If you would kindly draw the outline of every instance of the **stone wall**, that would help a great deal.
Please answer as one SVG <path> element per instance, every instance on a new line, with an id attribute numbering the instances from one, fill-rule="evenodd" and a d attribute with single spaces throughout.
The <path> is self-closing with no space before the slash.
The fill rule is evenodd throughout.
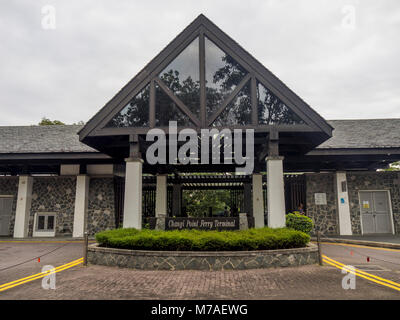
<path id="1" fill-rule="evenodd" d="M 145 270 L 206 270 L 210 271 L 223 270 L 238 270 L 262 268 L 281 267 L 297 266 L 311 264 L 316 264 L 318 261 L 318 250 L 316 246 L 311 244 L 304 248 L 273 250 L 247 251 L 234 251 L 230 252 L 226 251 L 210 252 L 174 251 L 154 251 L 132 250 L 98 247 L 98 243 L 88 247 L 88 262 L 92 264 L 122 267 Z"/>
<path id="2" fill-rule="evenodd" d="M 350 211 L 353 234 L 361 234 L 360 210 L 359 197 L 358 191 L 362 190 L 389 190 L 390 193 L 391 203 L 393 214 L 393 220 L 396 234 L 400 234 L 400 172 L 348 172 L 347 175 L 348 193 L 349 197 Z"/>
<path id="3" fill-rule="evenodd" d="M 12 214 L 11 216 L 9 230 L 9 236 L 13 236 L 15 217 L 17 199 L 18 189 L 19 178 L 17 177 L 10 177 L 4 176 L 6 177 L 0 177 L 0 196 L 13 196 Z"/>
<path id="4" fill-rule="evenodd" d="M 306 208 L 306 212 L 309 217 L 313 219 L 315 226 L 313 231 L 320 231 L 324 234 L 328 235 L 339 234 L 339 228 L 337 207 L 335 175 L 334 173 L 315 173 L 311 174 L 306 174 L 306 200 L 307 204 Z M 326 193 L 327 205 L 316 205 L 314 193 Z"/>
<path id="5" fill-rule="evenodd" d="M 114 184 L 113 178 L 91 178 L 89 186 L 89 197 L 88 210 L 87 227 L 89 235 L 92 235 L 100 231 L 115 228 Z"/>
<path id="6" fill-rule="evenodd" d="M 56 176 L 54 177 L 34 177 L 33 181 L 32 198 L 32 202 L 30 215 L 28 236 L 32 236 L 33 232 L 34 218 L 36 212 L 56 212 L 56 236 L 63 235 L 69 236 L 72 235 L 76 188 L 76 177 L 62 177 Z"/>

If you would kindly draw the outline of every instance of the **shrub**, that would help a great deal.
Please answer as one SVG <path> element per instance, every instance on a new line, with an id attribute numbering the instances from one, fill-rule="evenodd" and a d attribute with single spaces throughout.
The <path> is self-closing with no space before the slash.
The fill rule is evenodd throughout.
<path id="1" fill-rule="evenodd" d="M 296 213 L 290 213 L 286 215 L 286 226 L 295 230 L 301 231 L 308 234 L 310 233 L 313 227 L 313 223 L 312 219 L 304 215 L 303 215 Z"/>
<path id="2" fill-rule="evenodd" d="M 188 251 L 237 251 L 262 250 L 305 247 L 310 240 L 310 236 L 302 232 L 296 230 L 285 228 L 276 229 L 264 228 L 238 231 L 212 231 L 190 230 L 181 230 L 167 231 L 143 229 L 144 230 L 128 229 L 117 229 L 104 231 L 96 234 L 96 240 L 101 246 L 126 249 L 143 250 Z"/>

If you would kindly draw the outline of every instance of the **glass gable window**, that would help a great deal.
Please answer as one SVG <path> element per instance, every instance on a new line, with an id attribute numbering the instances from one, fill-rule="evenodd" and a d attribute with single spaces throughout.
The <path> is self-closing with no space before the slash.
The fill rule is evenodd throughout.
<path id="1" fill-rule="evenodd" d="M 149 126 L 149 108 L 150 86 L 149 84 L 139 92 L 118 114 L 114 116 L 111 120 L 105 127 L 144 127 Z"/>
<path id="2" fill-rule="evenodd" d="M 199 38 L 197 38 L 187 47 L 162 71 L 159 76 L 161 79 L 174 93 L 189 109 L 193 113 L 198 116 L 200 112 L 200 86 L 199 63 Z"/>
<path id="3" fill-rule="evenodd" d="M 239 91 L 239 92 L 235 97 L 215 120 L 212 125 L 215 126 L 244 125 L 251 124 L 251 115 L 252 111 L 250 81 Z"/>
<path id="4" fill-rule="evenodd" d="M 225 51 L 230 51 L 221 43 L 210 36 L 196 34 L 194 39 L 182 50 L 181 48 L 159 66 L 157 72 L 148 74 L 143 82 L 147 84 L 133 99 L 106 124 L 108 128 L 138 127 L 147 128 L 151 124 L 157 127 L 167 127 L 170 121 L 177 121 L 179 126 L 217 126 L 272 125 L 283 125 L 306 124 L 303 120 L 270 90 L 258 81 L 257 76 L 252 70 L 247 70 Z M 156 106 L 154 112 L 150 112 L 150 100 L 152 106 Z M 251 101 L 252 92 L 255 101 Z M 224 110 L 220 110 L 221 106 L 226 106 Z M 252 106 L 256 109 L 253 114 Z M 226 49 L 224 51 L 218 45 Z M 151 113 L 153 118 L 149 119 Z M 202 46 L 200 41 L 204 41 Z"/>
<path id="5" fill-rule="evenodd" d="M 264 86 L 261 83 L 257 82 L 257 89 L 258 111 L 258 123 L 262 125 L 283 124 L 304 124 L 304 121 L 298 116 L 277 97 L 269 90 Z"/>
<path id="6" fill-rule="evenodd" d="M 243 67 L 206 37 L 205 38 L 205 72 L 206 84 L 207 114 L 208 116 L 212 115 L 246 75 L 247 71 Z"/>
<path id="7" fill-rule="evenodd" d="M 155 86 L 156 92 L 156 103 L 155 118 L 156 126 L 166 127 L 169 125 L 169 121 L 177 121 L 178 126 L 194 126 L 193 122 L 190 119 L 187 115 L 182 112 L 179 108 L 165 92 L 157 85 Z"/>

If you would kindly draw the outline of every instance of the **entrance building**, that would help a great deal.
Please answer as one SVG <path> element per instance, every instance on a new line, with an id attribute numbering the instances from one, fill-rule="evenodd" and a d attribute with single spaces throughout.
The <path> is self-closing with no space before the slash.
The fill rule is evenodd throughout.
<path id="1" fill-rule="evenodd" d="M 325 120 L 280 80 L 232 39 L 204 16 L 200 15 L 167 46 L 83 126 L 58 126 L 0 127 L 0 231 L 2 235 L 18 237 L 71 235 L 82 238 L 84 231 L 92 233 L 119 226 L 141 228 L 152 221 L 186 217 L 181 192 L 193 189 L 230 190 L 230 211 L 245 218 L 249 227 L 284 227 L 286 213 L 295 211 L 302 205 L 306 214 L 314 220 L 317 229 L 326 234 L 398 233 L 400 229 L 400 173 L 377 171 L 400 159 L 400 119 L 364 120 Z M 166 146 L 153 153 L 155 144 L 164 141 Z M 156 156 L 160 161 L 154 163 L 149 154 Z M 224 153 L 214 153 L 214 145 Z"/>

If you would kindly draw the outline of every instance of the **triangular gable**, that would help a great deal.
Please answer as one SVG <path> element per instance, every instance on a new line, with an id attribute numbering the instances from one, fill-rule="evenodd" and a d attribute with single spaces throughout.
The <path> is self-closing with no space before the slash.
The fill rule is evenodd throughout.
<path id="1" fill-rule="evenodd" d="M 134 128 L 138 122 L 143 127 L 151 128 L 157 126 L 156 115 L 157 111 L 156 98 L 148 102 L 149 106 L 149 121 L 144 121 L 136 113 L 146 114 L 132 107 L 132 103 L 140 92 L 149 85 L 148 93 L 156 97 L 156 88 L 169 97 L 170 101 L 167 108 L 171 108 L 170 113 L 175 116 L 179 114 L 179 119 L 185 119 L 182 124 L 190 123 L 196 127 L 203 127 L 214 126 L 219 122 L 223 126 L 223 119 L 234 119 L 229 114 L 235 113 L 235 109 L 246 109 L 246 106 L 235 106 L 238 97 L 246 104 L 251 103 L 254 110 L 250 116 L 252 120 L 252 125 L 256 121 L 258 125 L 281 125 L 296 124 L 309 127 L 313 131 L 320 131 L 331 137 L 332 127 L 319 115 L 281 81 L 233 40 L 208 19 L 204 15 L 200 15 L 183 31 L 101 109 L 85 126 L 79 133 L 82 141 L 86 136 L 100 134 L 104 128 L 109 129 L 108 133 L 113 134 L 109 124 L 116 118 L 124 118 L 124 123 L 132 123 Z M 214 46 L 213 50 L 220 50 L 239 66 L 236 71 L 241 70 L 243 74 L 238 73 L 235 85 L 231 88 L 225 84 L 224 91 L 218 92 L 221 98 L 214 110 L 206 109 L 210 104 L 208 93 L 212 88 L 205 85 L 193 94 L 184 90 L 183 80 L 179 78 L 185 71 L 179 71 L 178 82 L 182 80 L 181 86 L 177 89 L 163 76 L 168 76 L 168 67 L 183 55 L 190 56 L 187 51 L 198 49 L 206 55 L 209 48 L 203 46 Z M 185 87 L 197 88 L 196 83 L 205 83 L 209 77 L 206 71 L 210 69 L 201 58 L 201 53 L 199 62 L 199 55 L 195 56 L 199 64 L 200 73 Z M 136 112 L 134 115 L 126 115 L 127 108 Z M 248 123 L 248 115 L 244 115 L 240 121 Z M 243 97 L 243 91 L 247 91 L 249 96 L 247 100 Z M 260 103 L 261 91 L 264 91 L 264 101 Z M 122 132 L 124 125 L 119 125 L 118 135 Z M 283 112 L 276 112 L 277 107 L 282 108 Z M 264 119 L 277 119 L 280 121 L 274 122 Z M 261 103 L 266 103 L 263 111 Z M 228 98 L 222 95 L 227 92 Z M 263 120 L 259 121 L 261 115 Z M 125 119 L 130 118 L 131 122 Z"/>

